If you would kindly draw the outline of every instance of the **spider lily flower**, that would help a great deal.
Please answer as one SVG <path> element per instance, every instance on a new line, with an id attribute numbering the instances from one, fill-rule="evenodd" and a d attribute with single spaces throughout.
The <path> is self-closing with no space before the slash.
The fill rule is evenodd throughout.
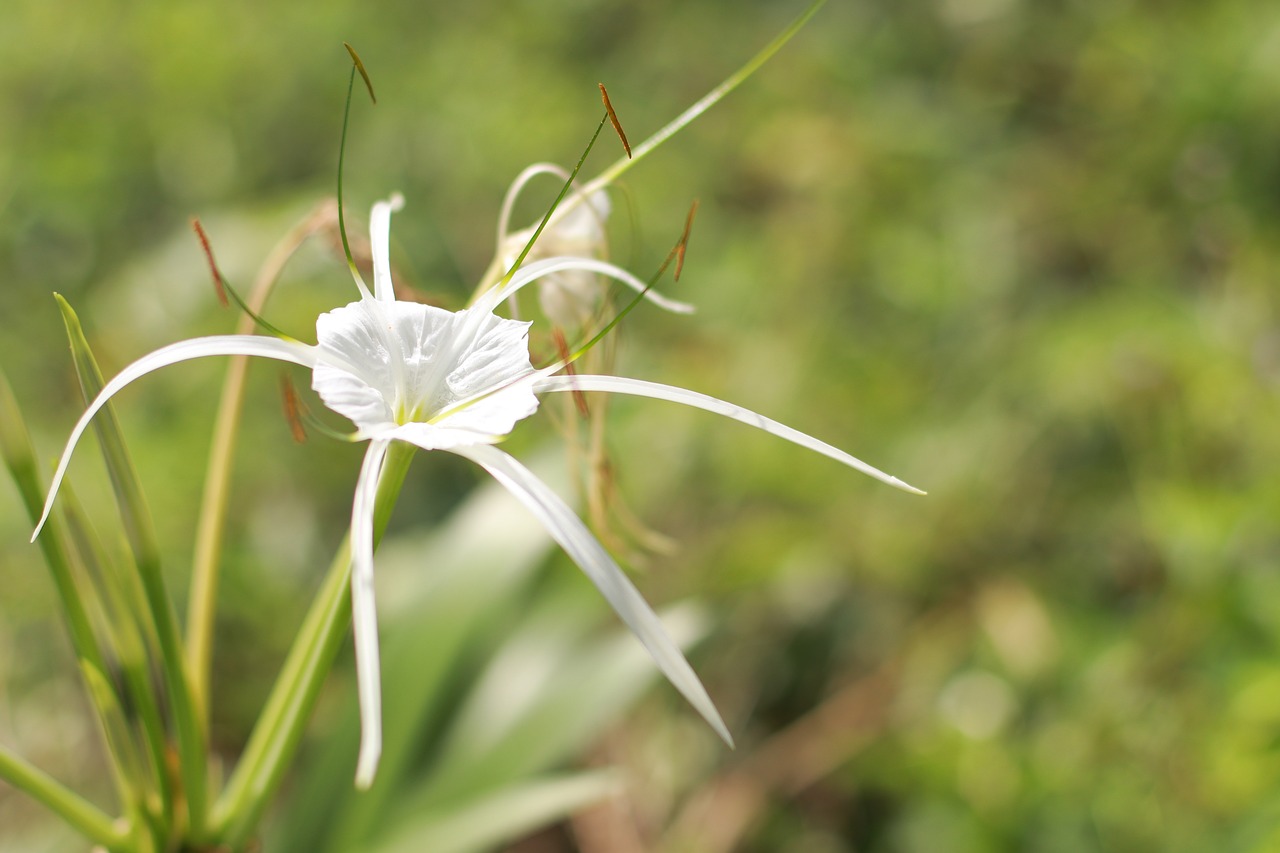
<path id="1" fill-rule="evenodd" d="M 606 260 L 609 253 L 604 225 L 612 209 L 606 189 L 585 193 L 575 186 L 574 193 L 564 200 L 526 256 L 525 263 L 556 257 L 570 257 Z M 538 284 L 538 300 L 544 314 L 555 326 L 570 330 L 585 330 L 599 314 L 605 295 L 599 273 L 574 267 L 540 277 Z M 506 193 L 499 218 L 496 258 L 504 272 L 515 262 L 534 233 L 534 227 L 511 232 L 510 221 L 515 201 L 531 179 L 542 174 L 553 175 L 566 182 L 570 175 L 554 163 L 538 163 L 523 169 Z M 656 306 L 673 313 L 690 314 L 696 309 L 690 304 L 672 299 L 650 289 L 643 289 L 644 298 Z"/>
<path id="2" fill-rule="evenodd" d="M 494 445 L 538 408 L 540 392 L 602 391 L 660 398 L 721 414 L 816 451 L 904 490 L 921 492 L 823 442 L 750 411 L 696 392 L 639 380 L 603 375 L 554 375 L 561 365 L 536 371 L 530 361 L 527 323 L 498 317 L 493 310 L 522 287 L 559 271 L 599 273 L 644 288 L 631 274 L 602 261 L 584 258 L 548 258 L 524 266 L 503 286 L 489 289 L 472 307 L 458 312 L 394 299 L 388 252 L 390 214 L 403 203 L 398 195 L 374 206 L 371 217 L 374 292 L 359 281 L 360 299 L 318 317 L 316 346 L 285 339 L 247 335 L 210 336 L 173 343 L 137 360 L 108 382 L 74 428 L 57 469 L 33 542 L 47 518 L 74 449 L 92 419 L 115 394 L 138 378 L 165 366 L 211 355 L 250 355 L 299 364 L 312 370 L 312 387 L 327 406 L 355 423 L 356 438 L 370 442 L 355 487 L 351 527 L 351 595 L 362 734 L 356 784 L 371 784 L 381 751 L 381 714 L 378 641 L 373 591 L 374 540 L 372 508 L 390 443 L 402 440 L 425 450 L 445 450 L 470 459 L 486 470 L 529 510 L 580 567 L 649 652 L 662 672 L 729 745 L 733 740 L 703 686 L 650 607 L 611 556 L 564 501 L 517 460 Z"/>

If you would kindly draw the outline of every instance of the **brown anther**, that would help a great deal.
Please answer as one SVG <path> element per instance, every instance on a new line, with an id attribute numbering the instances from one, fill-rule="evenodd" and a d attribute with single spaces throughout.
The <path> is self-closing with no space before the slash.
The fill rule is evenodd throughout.
<path id="1" fill-rule="evenodd" d="M 611 104 L 607 91 L 603 83 L 599 83 L 599 88 L 602 96 L 602 100 L 609 119 L 616 133 L 619 137 L 629 160 L 633 154 L 629 143 L 614 109 Z"/>
<path id="2" fill-rule="evenodd" d="M 677 257 L 676 268 L 674 274 L 674 280 L 678 281 L 681 274 L 685 258 L 685 254 L 693 223 L 700 202 L 696 198 L 692 204 L 686 219 L 685 227 L 680 241 L 677 246 Z"/>
<path id="3" fill-rule="evenodd" d="M 343 42 L 344 46 L 353 60 L 356 69 L 362 78 L 370 95 L 372 102 L 376 105 L 377 101 L 371 81 L 362 61 L 352 46 L 348 42 Z"/>
<path id="4" fill-rule="evenodd" d="M 209 240 L 198 218 L 191 219 L 193 229 L 200 243 L 208 264 L 219 301 L 223 307 L 227 307 L 229 303 L 223 283 L 224 279 L 216 263 Z"/>
<path id="5" fill-rule="evenodd" d="M 553 337 L 561 360 L 565 362 L 565 373 L 570 376 L 575 375 L 575 369 L 570 359 L 571 355 L 569 351 L 567 341 L 561 329 L 557 328 L 553 330 Z M 570 392 L 580 415 L 584 418 L 588 418 L 590 414 L 585 396 L 581 391 L 575 388 Z"/>
<path id="6" fill-rule="evenodd" d="M 289 424 L 293 439 L 298 443 L 304 443 L 308 437 L 300 416 L 301 405 L 292 381 L 286 376 L 281 376 L 281 390 L 286 418 Z"/>

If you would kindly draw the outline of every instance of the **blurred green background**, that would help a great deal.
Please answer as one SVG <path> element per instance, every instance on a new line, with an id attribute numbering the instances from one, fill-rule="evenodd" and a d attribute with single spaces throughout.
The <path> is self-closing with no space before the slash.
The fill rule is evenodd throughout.
<path id="1" fill-rule="evenodd" d="M 1280 842 L 1280 5 L 1259 1 L 835 0 L 746 86 L 626 176 L 639 223 L 615 218 L 617 258 L 643 275 L 661 259 L 694 196 L 702 203 L 678 296 L 700 306 L 692 319 L 637 309 L 622 328 L 618 372 L 694 388 L 745 405 L 831 441 L 931 493 L 914 499 L 753 431 L 657 401 L 612 404 L 610 442 L 623 491 L 649 524 L 679 541 L 677 553 L 648 560 L 636 582 L 655 604 L 696 595 L 714 619 L 692 659 L 740 742 L 728 753 L 669 687 L 654 689 L 591 753 L 629 767 L 630 791 L 602 820 L 627 832 L 602 842 L 586 818 L 523 842 L 519 850 L 1266 851 Z M 462 299 L 489 261 L 502 191 L 525 164 L 574 161 L 600 115 L 596 81 L 604 81 L 633 142 L 649 134 L 728 74 L 802 10 L 801 3 L 562 0 L 499 3 L 7 2 L 0 20 L 0 360 L 51 459 L 80 409 L 52 290 L 76 305 L 107 373 L 166 341 L 232 329 L 234 317 L 218 308 L 187 219 L 201 216 L 227 275 L 247 283 L 274 241 L 332 190 L 350 40 L 372 73 L 380 104 L 355 103 L 346 178 L 353 213 L 398 189 L 408 200 L 392 231 L 403 282 L 450 304 Z M 214 742 L 235 756 L 348 513 L 360 448 L 291 443 L 279 413 L 273 369 L 256 369 L 239 465 L 216 663 Z M 12 489 L 1 488 L 0 513 L 0 737 L 84 791 L 103 791 L 102 767 L 51 591 Z M 180 591 L 222 367 L 210 362 L 155 375 L 118 399 Z M 316 313 L 351 298 L 350 280 L 330 252 L 313 246 L 293 264 L 267 315 L 302 336 Z M 440 519 L 483 478 L 459 459 L 417 461 L 394 525 L 407 532 Z M 44 815 L 8 789 L 0 789 L 0 850 L 41 837 Z M 74 468 L 88 503 L 106 493 L 91 462 Z M 510 442 L 517 455 L 555 437 L 546 422 Z M 616 156 L 608 137 L 585 171 L 592 174 Z M 582 596 L 606 628 L 605 603 Z M 551 575 L 577 571 L 556 555 Z"/>

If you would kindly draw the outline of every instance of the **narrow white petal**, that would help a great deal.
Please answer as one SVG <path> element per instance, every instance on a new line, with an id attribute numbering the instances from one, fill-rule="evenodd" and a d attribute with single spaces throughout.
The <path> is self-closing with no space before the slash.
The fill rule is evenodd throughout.
<path id="1" fill-rule="evenodd" d="M 166 366 L 207 356 L 228 355 L 260 356 L 312 367 L 316 357 L 315 348 L 295 341 L 286 341 L 271 337 L 247 335 L 230 335 L 197 338 L 182 341 L 169 345 L 144 356 L 126 367 L 106 385 L 81 417 L 70 436 L 52 481 L 42 514 L 30 540 L 35 541 L 48 517 L 75 448 L 92 419 L 111 398 L 129 384 L 147 374 Z"/>
<path id="2" fill-rule="evenodd" d="M 555 174 L 563 180 L 568 180 L 568 173 L 561 167 L 551 163 L 536 163 L 524 169 L 517 177 L 507 191 L 503 201 L 498 223 L 498 230 L 497 253 L 501 255 L 509 235 L 508 231 L 510 222 L 510 217 L 515 201 L 531 179 L 541 174 Z"/>
<path id="3" fill-rule="evenodd" d="M 370 218 L 370 233 L 374 280 L 374 298 L 383 302 L 395 300 L 390 272 L 389 253 L 389 237 L 391 213 L 400 210 L 404 203 L 403 196 L 396 192 L 388 201 L 377 202 L 373 207 Z"/>
<path id="4" fill-rule="evenodd" d="M 390 441 L 378 440 L 370 443 L 364 459 L 356 486 L 352 512 L 351 531 L 352 564 L 351 583 L 352 620 L 361 722 L 361 739 L 355 783 L 358 788 L 367 789 L 374 780 L 382 749 L 379 643 L 374 592 L 374 505 L 380 477 Z"/>
<path id="5" fill-rule="evenodd" d="M 725 741 L 732 747 L 732 737 L 703 686 L 677 646 L 667 634 L 661 622 L 623 572 L 577 516 L 553 491 L 511 456 L 491 445 L 450 448 L 452 452 L 467 457 L 483 467 L 535 515 L 547 530 L 597 587 L 618 614 L 649 652 L 662 672 Z"/>
<path id="6" fill-rule="evenodd" d="M 757 428 L 838 461 L 901 490 L 922 495 L 926 493 L 866 463 L 835 447 L 806 434 L 754 412 L 719 399 L 685 389 L 631 378 L 599 375 L 559 375 L 540 378 L 534 384 L 535 393 L 562 391 L 592 391 L 621 393 L 671 401 L 719 414 Z"/>
<path id="7" fill-rule="evenodd" d="M 522 288 L 544 276 L 567 270 L 578 270 L 596 273 L 612 278 L 638 292 L 644 292 L 645 299 L 666 310 L 675 313 L 687 314 L 694 313 L 695 307 L 690 304 L 671 299 L 649 288 L 647 284 L 622 268 L 607 262 L 591 258 L 566 256 L 549 258 L 524 265 L 504 288 L 493 288 L 485 293 L 474 307 L 489 311 L 496 309 L 499 304 Z"/>

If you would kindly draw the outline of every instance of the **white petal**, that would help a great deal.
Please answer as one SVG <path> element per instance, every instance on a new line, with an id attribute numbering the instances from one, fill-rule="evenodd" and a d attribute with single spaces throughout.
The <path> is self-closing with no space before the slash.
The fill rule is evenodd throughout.
<path id="1" fill-rule="evenodd" d="M 467 399 L 492 388 L 499 387 L 533 370 L 529 355 L 528 335 L 531 323 L 504 319 L 490 313 L 482 314 L 472 309 L 458 312 L 454 317 L 454 324 L 460 331 L 456 332 L 465 348 L 450 363 L 445 382 L 448 393 L 455 400 Z M 471 327 L 475 329 L 472 336 L 460 330 Z"/>
<path id="2" fill-rule="evenodd" d="M 701 683 L 650 607 L 610 556 L 571 509 L 548 487 L 511 456 L 493 446 L 454 447 L 453 452 L 471 459 L 481 465 L 531 511 L 596 586 L 649 652 L 662 672 L 725 741 L 732 747 L 732 738 Z"/>
<path id="3" fill-rule="evenodd" d="M 362 428 L 392 421 L 398 396 L 397 377 L 404 374 L 394 366 L 404 361 L 398 338 L 388 325 L 400 325 L 389 321 L 388 315 L 402 315 L 414 307 L 412 303 L 381 303 L 376 300 L 360 300 L 321 315 L 317 320 L 318 360 L 311 385 L 329 408 L 343 415 Z M 440 309 L 418 310 L 417 337 L 431 344 L 437 337 L 434 331 L 446 328 L 448 313 Z"/>
<path id="4" fill-rule="evenodd" d="M 835 447 L 785 425 L 754 412 L 719 399 L 681 388 L 624 377 L 591 375 L 557 375 L 538 379 L 535 383 L 535 392 L 567 391 L 595 391 L 621 393 L 666 400 L 713 412 L 754 427 L 829 457 L 899 489 L 922 496 L 924 492 L 866 463 Z"/>
<path id="5" fill-rule="evenodd" d="M 351 529 L 352 566 L 351 577 L 352 620 L 361 722 L 361 739 L 355 786 L 366 790 L 374 780 L 382 747 L 379 643 L 374 592 L 374 506 L 380 477 L 390 441 L 380 440 L 371 442 L 366 453 L 356 486 L 352 512 Z"/>
<path id="6" fill-rule="evenodd" d="M 474 309 L 455 313 L 417 303 L 361 301 L 322 315 L 317 322 L 320 354 L 311 384 L 328 407 L 351 419 L 365 435 L 379 434 L 387 428 L 410 419 L 490 435 L 506 435 L 517 421 L 537 410 L 537 400 L 527 383 L 511 388 L 513 381 L 532 372 L 527 339 L 529 324 L 500 318 Z"/>
<path id="7" fill-rule="evenodd" d="M 370 232 L 374 279 L 374 298 L 383 302 L 394 301 L 394 292 L 390 274 L 389 251 L 389 234 L 391 213 L 400 210 L 404 203 L 403 196 L 396 192 L 389 200 L 376 203 L 373 207 L 370 218 Z"/>
<path id="8" fill-rule="evenodd" d="M 310 367 L 315 363 L 315 348 L 297 342 L 262 336 L 244 335 L 198 337 L 169 345 L 144 356 L 126 367 L 106 385 L 81 417 L 71 434 L 53 478 L 43 512 L 30 540 L 34 542 L 48 517 L 75 447 L 94 416 L 117 393 L 132 382 L 153 371 L 169 365 L 208 356 L 229 355 L 262 356 Z"/>
<path id="9" fill-rule="evenodd" d="M 493 288 L 482 295 L 473 308 L 492 311 L 504 300 L 522 288 L 544 276 L 567 270 L 578 270 L 601 274 L 613 278 L 636 291 L 644 293 L 645 299 L 664 309 L 676 313 L 687 314 L 695 312 L 694 306 L 671 299 L 649 288 L 647 284 L 629 272 L 611 263 L 590 258 L 574 257 L 554 257 L 524 265 L 504 288 Z"/>

